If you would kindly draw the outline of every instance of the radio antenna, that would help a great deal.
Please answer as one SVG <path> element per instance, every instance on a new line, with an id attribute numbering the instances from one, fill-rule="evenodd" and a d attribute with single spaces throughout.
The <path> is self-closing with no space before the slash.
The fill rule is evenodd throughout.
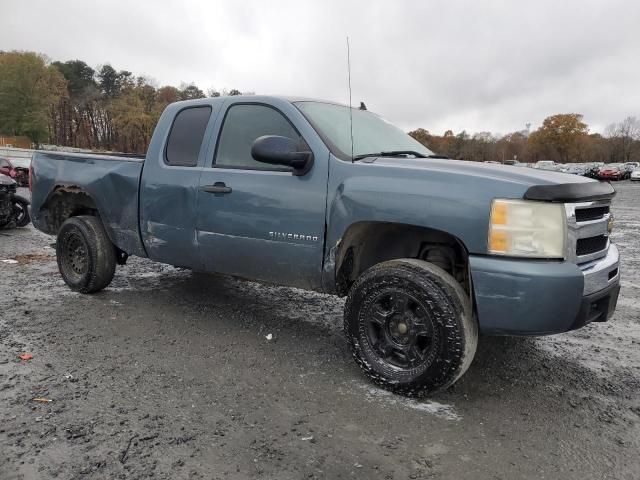
<path id="1" fill-rule="evenodd" d="M 352 107 L 352 97 L 351 80 L 350 57 L 350 49 L 349 36 L 346 37 L 347 47 L 348 85 L 349 93 L 349 104 L 350 126 L 351 150 L 351 158 L 353 164 L 354 158 L 354 151 L 353 130 Z"/>

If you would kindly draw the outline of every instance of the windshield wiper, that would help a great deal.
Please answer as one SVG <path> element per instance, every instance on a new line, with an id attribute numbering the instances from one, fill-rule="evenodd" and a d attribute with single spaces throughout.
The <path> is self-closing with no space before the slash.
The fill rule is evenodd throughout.
<path id="1" fill-rule="evenodd" d="M 411 155 L 417 158 L 428 158 L 423 154 L 415 151 L 405 150 L 399 150 L 397 151 L 392 151 L 372 153 L 363 154 L 354 156 L 353 159 L 354 161 L 363 159 L 369 157 L 393 157 L 405 155 Z"/>

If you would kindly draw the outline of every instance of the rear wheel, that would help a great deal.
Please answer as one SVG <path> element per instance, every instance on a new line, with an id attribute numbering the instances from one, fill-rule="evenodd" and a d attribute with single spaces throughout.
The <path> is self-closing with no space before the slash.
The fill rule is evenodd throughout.
<path id="1" fill-rule="evenodd" d="M 468 368 L 475 354 L 478 336 L 477 324 L 473 316 L 468 296 L 454 278 L 442 269 L 424 261 L 411 259 L 401 259 L 382 263 L 369 269 L 358 279 L 349 292 L 345 308 L 345 332 L 355 360 L 367 376 L 377 384 L 391 391 L 412 396 L 419 396 L 451 386 Z"/>
<path id="2" fill-rule="evenodd" d="M 84 293 L 94 293 L 108 286 L 113 278 L 116 266 L 116 254 L 115 247 L 110 241 L 99 218 L 92 216 L 78 216 L 67 219 L 59 229 L 56 246 L 57 261 L 62 278 L 72 290 Z"/>

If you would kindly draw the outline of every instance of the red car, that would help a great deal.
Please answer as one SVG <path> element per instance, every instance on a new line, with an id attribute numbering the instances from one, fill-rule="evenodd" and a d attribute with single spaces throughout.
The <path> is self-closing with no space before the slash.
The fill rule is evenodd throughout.
<path id="1" fill-rule="evenodd" d="M 615 167 L 604 167 L 598 172 L 599 179 L 604 180 L 619 180 L 623 178 L 623 174 L 619 168 Z"/>
<path id="2" fill-rule="evenodd" d="M 22 159 L 20 158 L 16 159 L 0 158 L 0 173 L 10 177 L 16 181 L 19 186 L 24 187 L 28 186 L 29 169 L 30 159 Z"/>

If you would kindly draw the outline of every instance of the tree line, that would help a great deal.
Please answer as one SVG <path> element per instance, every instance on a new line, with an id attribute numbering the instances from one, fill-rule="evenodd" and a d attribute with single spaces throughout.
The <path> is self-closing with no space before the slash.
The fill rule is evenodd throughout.
<path id="1" fill-rule="evenodd" d="M 79 60 L 48 62 L 44 56 L 31 52 L 0 52 L 0 132 L 9 134 L 26 136 L 36 145 L 47 143 L 61 146 L 130 153 L 145 153 L 156 124 L 165 107 L 175 101 L 227 95 L 242 95 L 238 89 L 218 91 L 212 88 L 206 94 L 194 84 L 184 84 L 179 87 L 169 86 L 156 87 L 146 78 L 125 70 L 118 70 L 108 64 L 93 68 L 83 61 Z"/>
<path id="2" fill-rule="evenodd" d="M 604 134 L 590 133 L 588 125 L 584 123 L 582 115 L 571 113 L 553 115 L 546 118 L 537 130 L 530 132 L 529 128 L 500 136 L 495 135 L 490 132 L 481 132 L 469 135 L 465 130 L 457 134 L 450 130 L 446 131 L 442 136 L 434 135 L 422 128 L 409 132 L 410 135 L 435 152 L 453 158 L 477 161 L 495 161 L 516 160 L 529 163 L 541 160 L 553 160 L 560 163 L 575 162 L 579 163 L 594 162 L 612 163 L 617 162 L 640 161 L 640 121 L 635 117 L 630 116 L 618 123 L 613 123 L 606 128 Z"/>
<path id="3" fill-rule="evenodd" d="M 243 94 L 238 89 L 224 90 L 209 89 L 206 93 L 194 84 L 156 87 L 146 78 L 125 70 L 118 70 L 108 64 L 93 68 L 81 60 L 49 62 L 47 58 L 34 52 L 0 52 L 0 133 L 27 136 L 36 146 L 46 143 L 70 147 L 130 153 L 145 153 L 160 114 L 168 104 L 180 100 Z M 435 152 L 453 158 L 480 161 L 501 161 L 514 159 L 529 162 L 545 159 L 561 162 L 611 162 L 640 161 L 640 121 L 632 116 L 608 126 L 603 133 L 591 133 L 581 114 L 570 113 L 548 116 L 538 130 L 530 132 L 529 128 L 502 135 L 483 132 L 472 134 L 448 130 L 441 137 L 421 128 L 408 133 Z"/>

